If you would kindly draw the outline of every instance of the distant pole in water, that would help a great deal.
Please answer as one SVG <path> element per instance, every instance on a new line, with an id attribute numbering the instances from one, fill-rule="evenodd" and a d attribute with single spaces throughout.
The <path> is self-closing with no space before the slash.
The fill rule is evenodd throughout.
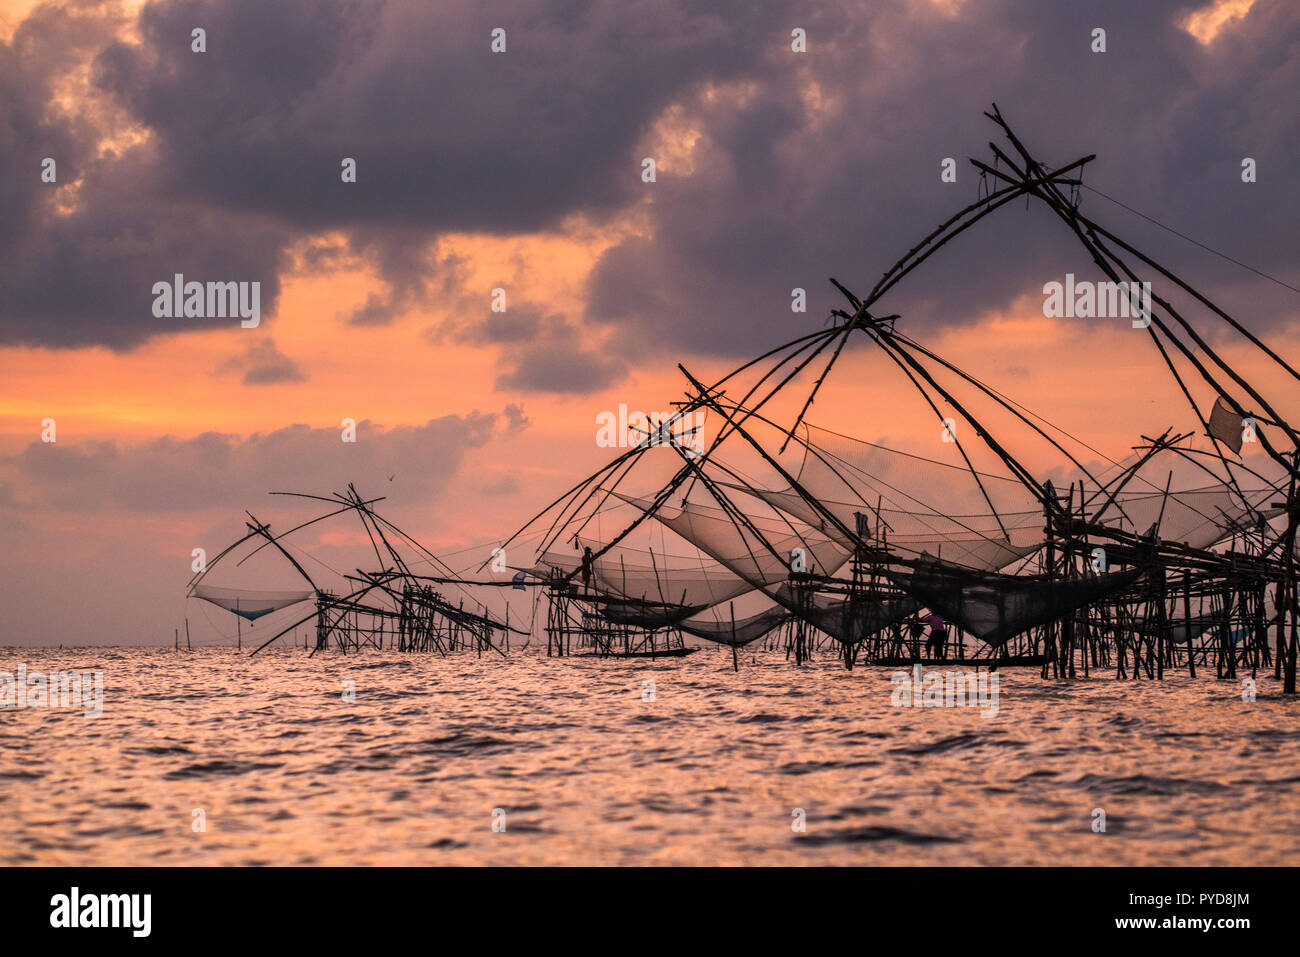
<path id="1" fill-rule="evenodd" d="M 179 628 L 175 628 L 174 631 L 175 635 L 174 648 L 175 652 L 179 650 Z"/>
<path id="2" fill-rule="evenodd" d="M 192 651 L 190 640 L 190 632 L 188 622 L 188 617 L 186 617 L 185 622 L 186 626 L 187 638 L 187 651 Z"/>
<path id="3" fill-rule="evenodd" d="M 729 603 L 731 621 L 732 641 L 733 671 L 738 672 L 738 653 L 736 639 L 734 608 L 734 601 Z"/>

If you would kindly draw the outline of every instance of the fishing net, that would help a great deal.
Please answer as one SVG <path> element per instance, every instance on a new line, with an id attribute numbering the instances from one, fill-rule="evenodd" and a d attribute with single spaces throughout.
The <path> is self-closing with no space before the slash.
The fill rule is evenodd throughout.
<path id="1" fill-rule="evenodd" d="M 681 621 L 680 626 L 681 630 L 697 637 L 724 645 L 742 647 L 762 637 L 791 619 L 790 613 L 783 607 L 774 607 L 734 622 L 727 620 L 719 622 L 704 620 Z"/>
<path id="2" fill-rule="evenodd" d="M 197 583 L 190 592 L 191 596 L 210 602 L 250 621 L 254 620 L 286 606 L 315 598 L 317 594 L 311 590 L 285 591 L 266 591 L 225 588 Z"/>
<path id="3" fill-rule="evenodd" d="M 607 620 L 617 624 L 623 624 L 651 630 L 679 625 L 683 620 L 704 611 L 706 606 L 694 605 L 658 605 L 628 600 L 609 599 L 602 597 L 587 598 L 595 607 L 598 613 Z"/>
<path id="4" fill-rule="evenodd" d="M 877 506 L 890 551 L 906 558 L 928 552 L 956 565 L 983 570 L 1000 569 L 1033 552 L 1043 541 L 1044 510 L 1033 494 L 1018 480 L 914 455 L 805 424 L 807 449 L 796 481 L 851 530 L 856 512 L 872 516 Z M 1159 537 L 1203 549 L 1280 512 L 1269 507 L 1270 498 L 1281 493 L 1274 485 L 1237 490 L 1226 483 L 1191 485 L 1187 484 L 1188 461 L 1168 449 L 1142 462 L 1137 453 L 1101 471 L 1111 482 L 1133 469 L 1133 474 L 1108 506 L 1109 492 L 1092 487 L 1084 511 L 1093 519 L 1144 535 L 1156 522 Z M 758 493 L 769 503 L 831 534 L 838 533 L 793 488 L 782 491 Z M 1066 503 L 1072 501 L 1076 482 L 1083 500 L 1084 473 L 1074 468 L 1056 481 Z M 1166 490 L 1174 472 L 1184 473 L 1178 486 Z"/>
<path id="5" fill-rule="evenodd" d="M 1225 484 L 1184 490 L 1171 490 L 1167 496 L 1164 490 L 1121 491 L 1116 498 L 1122 512 L 1114 504 L 1102 511 L 1104 499 L 1095 505 L 1103 522 L 1143 534 L 1158 522 L 1158 534 L 1163 540 L 1183 542 L 1194 548 L 1207 548 L 1235 532 L 1253 526 L 1252 517 L 1271 517 L 1282 510 L 1269 508 L 1269 499 L 1279 493 L 1273 488 L 1245 489 L 1242 496 Z"/>
<path id="6" fill-rule="evenodd" d="M 870 638 L 914 613 L 918 607 L 916 601 L 908 597 L 888 600 L 870 599 L 861 600 L 821 594 L 808 589 L 796 589 L 784 583 L 773 594 L 774 599 L 797 616 L 843 644 L 851 646 Z"/>
<path id="7" fill-rule="evenodd" d="M 655 518 L 754 588 L 763 588 L 784 581 L 795 571 L 830 575 L 844 565 L 850 550 L 827 535 L 802 523 L 785 523 L 774 520 L 746 517 L 749 527 L 721 508 L 684 502 L 680 507 L 664 505 L 654 512 Z M 652 503 L 647 500 L 618 495 L 625 501 L 648 512 Z"/>
<path id="8" fill-rule="evenodd" d="M 669 567 L 657 561 L 644 565 L 644 556 L 632 550 L 615 547 L 594 559 L 589 589 L 595 593 L 643 602 L 666 603 L 690 608 L 689 615 L 752 590 L 753 586 L 717 562 L 701 562 L 692 567 Z M 578 553 L 547 551 L 538 560 L 537 565 L 524 570 L 536 578 L 547 579 L 554 571 L 568 576 L 581 568 L 582 556 Z M 579 573 L 574 583 L 583 586 Z"/>
<path id="9" fill-rule="evenodd" d="M 848 529 L 856 529 L 859 514 L 866 516 L 872 534 L 880 534 L 891 553 L 913 559 L 924 553 L 942 554 L 943 559 L 966 567 L 989 570 L 1005 566 L 1034 552 L 1042 541 L 1043 511 L 1035 497 L 1019 481 L 909 454 L 805 424 L 805 454 L 796 481 Z M 825 522 L 797 491 L 790 489 L 758 493 L 772 505 L 830 533 L 834 523 Z"/>
<path id="10" fill-rule="evenodd" d="M 932 558 L 920 563 L 912 573 L 887 572 L 896 585 L 923 605 L 935 611 L 992 647 L 999 647 L 1011 638 L 1033 627 L 1057 620 L 1079 608 L 1131 585 L 1146 569 L 1137 568 L 1081 579 L 1045 580 L 1037 577 L 1005 575 L 962 568 Z"/>
<path id="11" fill-rule="evenodd" d="M 1035 552 L 1041 545 L 1041 511 L 1036 525 L 1010 529 L 1011 540 L 1002 539 L 999 529 L 972 529 L 964 523 L 970 520 L 991 520 L 990 516 L 953 517 L 927 513 L 905 512 L 884 507 L 878 509 L 861 504 L 820 500 L 829 512 L 849 529 L 855 529 L 858 514 L 866 518 L 871 536 L 878 535 L 890 554 L 903 559 L 915 559 L 927 553 L 966 567 L 989 570 L 1002 568 Z M 818 529 L 848 547 L 851 541 L 839 526 L 825 519 L 794 488 L 783 491 L 754 490 L 755 494 L 774 507 Z"/>

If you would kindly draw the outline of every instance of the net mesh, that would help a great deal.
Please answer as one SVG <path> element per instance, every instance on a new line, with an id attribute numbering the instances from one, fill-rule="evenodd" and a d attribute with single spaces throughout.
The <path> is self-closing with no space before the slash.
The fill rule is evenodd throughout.
<path id="1" fill-rule="evenodd" d="M 829 512 L 851 529 L 856 528 L 856 515 L 865 515 L 874 535 L 878 532 L 890 554 L 907 559 L 915 559 L 927 553 L 966 567 L 989 570 L 1002 568 L 1031 554 L 1041 546 L 1041 518 L 1037 526 L 1011 529 L 1011 540 L 1002 539 L 1000 529 L 981 530 L 964 526 L 965 518 L 906 512 L 881 506 L 879 510 L 865 505 L 819 499 Z M 826 520 L 793 488 L 782 491 L 756 490 L 756 494 L 774 507 L 814 527 L 847 546 L 850 540 L 835 523 Z M 983 520 L 993 521 L 991 516 L 982 516 Z"/>
<path id="2" fill-rule="evenodd" d="M 1004 575 L 967 569 L 931 558 L 920 563 L 912 573 L 887 572 L 896 585 L 923 605 L 935 611 L 992 647 L 997 647 L 1026 630 L 1061 618 L 1083 606 L 1129 586 L 1145 572 L 1137 568 L 1081 579 L 1045 580 L 1037 577 Z"/>
<path id="3" fill-rule="evenodd" d="M 857 600 L 822 594 L 806 589 L 796 589 L 784 583 L 773 594 L 774 599 L 799 617 L 843 644 L 852 646 L 872 637 L 915 612 L 918 608 L 916 601 L 908 597 L 889 600 Z"/>
<path id="4" fill-rule="evenodd" d="M 927 553 L 964 567 L 987 570 L 1000 569 L 1032 553 L 1043 541 L 1044 512 L 1036 497 L 1018 480 L 921 457 L 805 424 L 804 433 L 807 446 L 797 481 L 847 527 L 854 528 L 854 512 L 870 513 L 878 507 L 890 551 L 908 558 Z M 1101 482 L 1113 482 L 1132 468 L 1134 472 L 1107 507 L 1108 494 L 1074 467 L 1055 477 L 1055 485 L 1065 502 L 1077 482 L 1080 501 L 1086 484 L 1089 488 L 1085 513 L 1102 523 L 1145 534 L 1157 522 L 1160 537 L 1204 549 L 1280 510 L 1268 506 L 1281 489 L 1256 481 L 1239 492 L 1225 483 L 1205 484 L 1205 476 L 1175 450 L 1163 450 L 1143 461 L 1138 453 L 1092 473 Z M 831 534 L 837 534 L 794 489 L 758 493 L 773 505 Z M 1187 478 L 1201 474 L 1195 485 Z"/>
<path id="5" fill-rule="evenodd" d="M 891 552 L 907 558 L 941 553 L 944 560 L 975 569 L 999 569 L 1033 552 L 1042 541 L 1043 511 L 1036 499 L 1019 481 L 925 458 L 846 436 L 809 424 L 805 426 L 807 448 L 796 481 L 849 529 L 855 528 L 855 513 L 869 515 L 873 529 L 881 532 Z M 792 488 L 762 495 L 773 505 L 809 521 L 815 510 Z"/>
<path id="6" fill-rule="evenodd" d="M 747 517 L 753 528 L 741 524 L 721 508 L 684 502 L 680 507 L 664 505 L 654 512 L 655 518 L 754 588 L 766 588 L 790 577 L 796 549 L 802 551 L 803 571 L 831 574 L 843 566 L 849 555 L 849 549 L 826 534 L 801 523 L 787 523 Z M 626 501 L 648 512 L 652 503 L 646 500 L 619 495 Z"/>
<path id="7" fill-rule="evenodd" d="M 591 601 L 598 613 L 608 621 L 618 624 L 630 625 L 651 630 L 678 625 L 685 619 L 706 610 L 704 606 L 671 604 L 667 605 L 654 605 L 630 600 L 608 599 L 602 597 Z"/>
<path id="8" fill-rule="evenodd" d="M 1244 499 L 1227 486 L 1209 486 L 1198 488 L 1170 491 L 1166 497 L 1164 490 L 1121 491 L 1116 498 L 1123 512 L 1113 505 L 1101 512 L 1101 522 L 1145 534 L 1158 521 L 1158 534 L 1162 539 L 1183 542 L 1194 548 L 1205 548 L 1220 541 L 1233 532 L 1251 524 L 1252 513 L 1269 517 L 1282 511 L 1268 508 L 1270 498 L 1278 493 L 1272 488 L 1244 489 Z M 1106 503 L 1102 500 L 1095 507 L 1099 513 Z"/>
<path id="9" fill-rule="evenodd" d="M 275 591 L 223 588 L 199 583 L 193 587 L 191 595 L 223 608 L 247 620 L 254 620 L 286 606 L 315 598 L 315 592 L 311 590 Z"/>
<path id="10" fill-rule="evenodd" d="M 698 620 L 683 621 L 680 625 L 682 631 L 709 641 L 730 646 L 744 646 L 762 637 L 791 619 L 790 613 L 782 607 L 774 607 L 733 622 L 729 620 L 720 621 Z"/>
<path id="11" fill-rule="evenodd" d="M 643 602 L 669 603 L 694 608 L 693 613 L 752 590 L 753 586 L 717 562 L 701 562 L 693 567 L 668 567 L 658 563 L 644 564 L 645 557 L 636 551 L 614 547 L 594 560 L 589 588 L 596 593 Z M 546 551 L 533 568 L 523 569 L 535 577 L 546 579 L 553 570 L 566 575 L 579 571 L 582 563 L 582 554 Z M 579 573 L 577 584 L 583 584 Z"/>

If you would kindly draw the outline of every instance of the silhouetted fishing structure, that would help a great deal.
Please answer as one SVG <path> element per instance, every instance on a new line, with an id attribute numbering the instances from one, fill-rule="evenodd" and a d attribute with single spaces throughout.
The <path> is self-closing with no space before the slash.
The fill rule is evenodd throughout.
<path id="1" fill-rule="evenodd" d="M 221 552 L 191 580 L 188 594 L 226 609 L 248 621 L 298 603 L 313 602 L 313 610 L 277 632 L 251 653 L 255 654 L 301 625 L 315 622 L 316 640 L 312 655 L 331 646 L 344 653 L 365 649 L 447 653 L 470 650 L 481 656 L 485 651 L 504 655 L 509 647 L 509 633 L 528 634 L 493 616 L 481 606 L 466 610 L 463 598 L 455 604 L 434 588 L 450 578 L 417 574 L 390 537 L 394 537 L 437 565 L 438 558 L 372 508 L 381 498 L 365 500 L 351 484 L 346 491 L 327 497 L 298 493 L 273 493 L 329 503 L 332 510 L 277 535 L 248 512 L 247 534 Z M 374 549 L 378 570 L 359 570 L 341 577 L 354 588 L 343 595 L 320 587 L 286 547 L 287 536 L 344 513 L 358 517 Z M 253 540 L 259 543 L 238 560 L 241 565 L 266 547 L 274 547 L 304 580 L 308 588 L 300 591 L 268 591 L 257 589 L 221 589 L 203 581 L 220 562 Z"/>
<path id="2" fill-rule="evenodd" d="M 861 297 L 833 278 L 847 305 L 832 311 L 832 325 L 775 347 L 708 385 L 679 364 L 687 389 L 670 417 L 649 424 L 637 442 L 555 499 L 501 544 L 503 549 L 539 535 L 531 562 L 516 565 L 512 588 L 540 589 L 545 599 L 548 656 L 654 657 L 689 653 L 684 635 L 730 647 L 736 669 L 742 646 L 781 649 L 797 666 L 825 650 L 846 666 L 952 660 L 991 667 L 1032 666 L 1053 679 L 1111 671 L 1119 678 L 1160 678 L 1173 669 L 1228 678 L 1269 669 L 1295 693 L 1297 647 L 1296 550 L 1299 437 L 1264 390 L 1234 369 L 1187 317 L 1193 308 L 1283 376 L 1300 379 L 1295 367 L 1195 287 L 1080 210 L 1084 170 L 1093 154 L 1051 169 L 1033 156 L 995 106 L 987 115 L 1010 145 L 990 144 L 992 163 L 971 159 L 981 178 L 980 196 L 919 240 Z M 1041 203 L 1069 230 L 1107 280 L 1096 288 L 1150 340 L 1200 428 L 1140 438 L 1127 456 L 1114 461 L 1057 428 L 902 330 L 902 315 L 872 312 L 887 292 L 981 221 L 1020 198 Z M 308 583 L 316 604 L 318 650 L 332 637 L 338 648 L 389 647 L 415 651 L 503 650 L 500 638 L 515 630 L 485 612 L 452 605 L 433 588 L 503 585 L 456 575 L 416 576 L 389 544 L 385 530 L 436 563 L 434 555 L 382 519 L 352 490 L 325 500 L 360 517 L 374 545 L 380 571 L 356 571 L 350 595 L 333 596 Z M 816 426 L 806 416 L 850 341 L 865 339 L 880 350 L 943 430 L 954 461 L 929 458 Z M 645 455 L 674 456 L 672 477 L 647 495 L 628 492 L 629 479 Z M 767 410 L 801 374 L 817 375 L 792 424 L 780 425 Z M 689 562 L 633 545 L 654 527 L 691 547 Z M 1049 479 L 1026 464 L 1025 444 L 1056 461 Z M 248 597 L 235 613 L 252 613 L 291 596 Z M 282 540 L 250 516 L 249 535 L 277 548 Z M 1255 468 L 1241 458 L 1243 441 L 1256 442 L 1267 460 Z M 613 533 L 597 533 L 595 520 L 624 514 Z M 758 461 L 765 477 L 750 476 L 733 453 Z M 211 601 L 222 599 L 198 577 L 191 593 Z M 736 618 L 737 599 L 760 606 Z M 803 457 L 797 466 L 781 458 L 789 447 Z M 1012 424 L 995 426 L 981 405 Z M 964 444 L 955 424 L 978 440 Z"/>
<path id="3" fill-rule="evenodd" d="M 1174 298 L 1188 298 L 1286 374 L 1300 379 L 1292 365 L 1194 287 L 1080 210 L 1081 175 L 1092 154 L 1050 170 L 1030 153 L 996 108 L 987 115 L 1010 142 L 1010 152 L 992 143 L 993 164 L 972 160 L 986 187 L 980 197 L 924 236 L 861 298 L 832 278 L 849 306 L 832 312 L 837 324 L 786 343 L 706 386 L 681 365 L 689 387 L 675 420 L 707 411 L 720 425 L 703 453 L 672 440 L 673 420 L 556 500 L 523 528 L 551 519 L 541 551 L 580 533 L 611 500 L 633 505 L 640 513 L 592 552 L 596 562 L 624 562 L 624 540 L 647 519 L 663 524 L 731 574 L 701 571 L 703 582 L 738 580 L 769 599 L 773 608 L 734 625 L 714 611 L 737 590 L 701 603 L 659 587 L 648 596 L 663 605 L 676 600 L 681 630 L 735 646 L 776 632 L 797 664 L 828 641 L 845 663 L 917 660 L 921 655 L 911 617 L 928 609 L 959 634 L 945 643 L 964 658 L 968 639 L 984 649 L 976 662 L 1037 664 L 1045 676 L 1068 677 L 1108 667 L 1121 677 L 1161 677 L 1166 669 L 1210 667 L 1222 678 L 1270 667 L 1294 693 L 1296 648 L 1295 552 L 1297 435 L 1262 391 L 1230 366 L 1188 320 Z M 1108 280 L 1112 301 L 1131 305 L 1213 448 L 1197 449 L 1191 432 L 1144 438 L 1129 457 L 1096 476 L 1039 418 L 899 329 L 900 315 L 874 315 L 871 308 L 895 285 L 979 221 L 1023 196 L 1044 204 L 1069 228 Z M 805 417 L 851 337 L 865 336 L 885 354 L 948 432 L 962 467 L 926 459 L 812 426 Z M 1062 490 L 1036 476 L 974 409 L 973 399 L 989 402 L 1064 460 L 1071 478 Z M 619 491 L 638 457 L 660 445 L 676 450 L 682 467 L 656 494 L 637 498 Z M 781 427 L 763 415 L 764 406 L 821 357 L 825 361 L 792 427 Z M 726 441 L 746 446 L 770 467 L 776 481 L 758 485 L 727 466 L 718 453 Z M 998 467 L 995 474 L 979 470 L 942 411 L 944 405 L 969 426 Z M 795 474 L 784 468 L 758 435 L 761 426 L 775 431 L 781 448 L 801 445 L 805 459 Z M 1244 432 L 1264 449 L 1276 474 L 1270 479 L 1239 459 Z M 630 598 L 618 575 L 595 574 L 598 590 Z M 672 612 L 658 605 L 638 615 L 644 629 Z M 1172 462 L 1202 480 L 1174 488 Z M 956 487 L 979 507 L 951 508 Z M 738 399 L 743 373 L 763 371 Z M 758 517 L 755 500 L 769 507 L 767 518 Z M 622 625 L 638 616 L 620 607 Z"/>

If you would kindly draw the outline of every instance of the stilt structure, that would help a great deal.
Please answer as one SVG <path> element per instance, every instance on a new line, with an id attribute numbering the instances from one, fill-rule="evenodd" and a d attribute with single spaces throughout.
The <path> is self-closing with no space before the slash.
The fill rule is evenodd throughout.
<path id="1" fill-rule="evenodd" d="M 987 115 L 1011 145 L 991 145 L 992 161 L 971 160 L 981 179 L 981 195 L 911 247 L 861 298 L 833 279 L 849 306 L 831 312 L 837 324 L 783 344 L 708 385 L 680 366 L 689 388 L 675 415 L 654 432 L 659 438 L 703 413 L 715 424 L 710 442 L 641 442 L 568 491 L 519 532 L 550 516 L 541 549 L 584 530 L 611 501 L 634 505 L 633 516 L 593 554 L 596 560 L 618 556 L 649 519 L 667 527 L 788 618 L 762 633 L 799 666 L 829 640 L 845 665 L 920 658 L 919 645 L 904 623 L 920 610 L 946 625 L 953 660 L 988 664 L 1033 663 L 1047 679 L 1069 679 L 1114 669 L 1117 677 L 1160 679 L 1173 670 L 1235 679 L 1242 669 L 1272 666 L 1288 694 L 1295 692 L 1297 644 L 1295 544 L 1300 515 L 1296 493 L 1298 436 L 1269 397 L 1225 361 L 1185 315 L 1190 303 L 1288 377 L 1300 379 L 1295 368 L 1204 294 L 1081 210 L 1083 172 L 1093 155 L 1053 167 L 1036 160 L 995 106 Z M 894 286 L 984 218 L 1022 198 L 1044 204 L 1076 238 L 1104 278 L 1097 295 L 1128 317 L 1176 383 L 1199 430 L 1148 438 L 1098 472 L 1077 453 L 1098 454 L 902 331 L 900 315 L 875 315 L 872 309 Z M 879 348 L 942 425 L 955 461 L 931 460 L 811 426 L 804 418 L 851 338 L 864 338 Z M 665 444 L 682 459 L 674 477 L 651 495 L 630 496 L 620 491 L 641 456 Z M 778 425 L 764 413 L 771 400 L 821 357 L 824 363 L 792 426 Z M 680 601 L 682 631 L 726 634 L 716 598 L 697 607 Z M 1014 447 L 1030 442 L 1059 459 L 1060 490 L 1025 465 Z M 572 593 L 552 584 L 555 648 L 576 619 L 563 610 Z M 722 458 L 735 447 L 759 459 L 771 478 L 757 482 Z M 990 405 L 1016 428 L 991 427 L 976 405 Z M 1267 459 L 1250 466 L 1240 456 L 1244 435 Z M 804 453 L 798 469 L 785 467 L 778 457 L 792 443 Z M 973 447 L 958 439 L 956 423 L 976 438 Z M 591 604 L 584 616 L 609 616 Z"/>

